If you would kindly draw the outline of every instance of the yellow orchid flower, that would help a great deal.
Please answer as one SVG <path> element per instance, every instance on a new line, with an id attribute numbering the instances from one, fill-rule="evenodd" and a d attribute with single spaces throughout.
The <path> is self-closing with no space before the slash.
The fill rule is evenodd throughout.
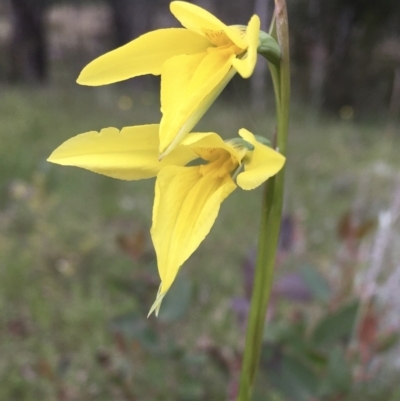
<path id="1" fill-rule="evenodd" d="M 255 66 L 259 42 L 260 22 L 259 17 L 255 15 L 251 18 L 247 27 L 239 26 L 228 26 L 211 14 L 198 6 L 182 1 L 173 1 L 170 5 L 170 10 L 186 29 L 180 28 L 159 29 L 145 34 L 125 45 L 101 56 L 90 63 L 83 69 L 77 81 L 80 84 L 94 86 L 109 84 L 145 74 L 161 75 L 161 108 L 163 116 L 161 121 L 159 151 L 162 157 L 170 152 L 180 141 L 194 127 L 236 72 L 246 79 L 251 75 Z"/>
<path id="2" fill-rule="evenodd" d="M 176 148 L 160 161 L 158 155 L 160 125 L 154 124 L 123 128 L 120 132 L 115 128 L 105 128 L 99 133 L 93 131 L 76 136 L 66 141 L 51 154 L 48 161 L 62 165 L 75 166 L 118 179 L 135 180 L 156 177 L 155 194 L 151 235 L 156 253 L 161 283 L 157 298 L 150 311 L 157 314 L 163 298 L 173 282 L 181 266 L 198 247 L 209 232 L 218 214 L 221 202 L 238 187 L 248 190 L 256 188 L 269 178 L 279 172 L 286 160 L 281 154 L 260 142 L 253 134 L 243 128 L 239 132 L 240 138 L 224 141 L 217 133 L 192 133 L 187 135 Z M 203 163 L 193 166 L 186 166 L 191 160 L 202 159 Z"/>

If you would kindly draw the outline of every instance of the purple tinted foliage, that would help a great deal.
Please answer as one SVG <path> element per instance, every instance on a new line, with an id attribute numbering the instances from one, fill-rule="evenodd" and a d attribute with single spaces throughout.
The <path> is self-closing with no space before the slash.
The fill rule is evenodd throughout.
<path id="1" fill-rule="evenodd" d="M 283 297 L 291 301 L 296 301 L 305 302 L 313 300 L 313 295 L 311 290 L 304 279 L 301 274 L 297 273 L 288 273 L 277 280 L 273 287 L 273 294 L 277 296 Z"/>
<path id="2" fill-rule="evenodd" d="M 232 299 L 231 304 L 232 309 L 239 314 L 247 314 L 247 313 L 249 309 L 249 302 L 246 298 L 242 297 L 236 297 Z"/>
<path id="3" fill-rule="evenodd" d="M 287 273 L 275 282 L 272 290 L 270 307 L 273 306 L 278 298 L 285 298 L 294 302 L 306 302 L 311 301 L 314 297 L 311 289 L 304 278 L 300 273 Z M 244 294 L 244 298 L 234 298 L 230 304 L 237 317 L 240 324 L 244 324 L 246 320 L 249 309 L 253 285 L 256 261 L 256 252 L 253 248 L 247 255 L 242 264 Z M 295 241 L 295 218 L 290 215 L 284 215 L 282 221 L 278 251 L 282 253 L 291 252 Z"/>
<path id="4" fill-rule="evenodd" d="M 280 234 L 278 249 L 282 252 L 282 251 L 286 252 L 290 251 L 293 247 L 295 238 L 295 223 L 296 225 L 295 218 L 291 215 L 284 215 L 282 218 Z"/>
<path id="5" fill-rule="evenodd" d="M 255 250 L 251 250 L 247 255 L 242 264 L 243 280 L 245 295 L 246 298 L 249 299 L 251 298 L 253 283 L 255 270 L 256 258 L 256 254 Z"/>
<path id="6" fill-rule="evenodd" d="M 245 327 L 249 310 L 250 306 L 250 303 L 248 299 L 243 297 L 237 297 L 232 299 L 231 303 L 231 307 L 235 314 L 238 321 L 239 326 Z"/>

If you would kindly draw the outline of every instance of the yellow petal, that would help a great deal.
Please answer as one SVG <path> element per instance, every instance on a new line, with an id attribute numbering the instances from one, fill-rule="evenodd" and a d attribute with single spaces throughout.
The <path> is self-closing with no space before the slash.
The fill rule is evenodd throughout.
<path id="1" fill-rule="evenodd" d="M 258 16 L 254 15 L 250 20 L 247 28 L 246 35 L 246 40 L 248 45 L 246 55 L 241 59 L 237 58 L 231 61 L 233 66 L 243 78 L 247 78 L 251 76 L 254 70 L 256 64 L 257 56 L 257 50 L 259 43 L 260 20 Z"/>
<path id="2" fill-rule="evenodd" d="M 216 17 L 207 11 L 200 7 L 183 1 L 173 1 L 170 5 L 170 9 L 172 13 L 181 23 L 185 27 L 189 30 L 205 36 L 213 42 L 213 36 L 217 33 L 224 32 L 229 39 L 237 46 L 243 49 L 246 49 L 246 43 L 242 38 L 240 32 L 233 28 L 226 25 Z"/>
<path id="3" fill-rule="evenodd" d="M 77 81 L 80 84 L 94 86 L 103 85 L 121 81 L 137 76 L 148 74 L 159 75 L 164 62 L 171 57 L 181 54 L 194 54 L 205 51 L 210 44 L 205 38 L 197 34 L 181 28 L 172 28 L 170 29 L 161 29 L 147 33 L 132 41 L 127 44 L 105 54 L 92 61 L 82 71 Z"/>
<path id="4" fill-rule="evenodd" d="M 161 107 L 163 115 L 160 125 L 160 152 L 162 156 L 168 154 L 197 123 L 221 92 L 236 72 L 231 66 L 231 61 L 234 55 L 229 49 L 199 55 L 183 56 L 177 56 L 170 59 L 163 65 L 161 88 Z"/>
<path id="5" fill-rule="evenodd" d="M 188 146 L 203 159 L 209 161 L 215 160 L 221 154 L 217 152 L 216 153 L 216 149 L 223 149 L 230 153 L 234 160 L 239 164 L 242 158 L 238 151 L 232 146 L 225 142 L 218 134 L 210 132 L 211 133 L 192 133 L 184 138 L 181 143 L 182 146 Z"/>
<path id="6" fill-rule="evenodd" d="M 153 225 L 151 231 L 152 238 L 157 256 L 159 273 L 163 284 L 158 295 L 161 296 L 167 292 L 175 278 L 181 266 L 197 248 L 209 232 L 218 214 L 221 202 L 237 187 L 228 174 L 220 178 L 214 174 L 202 174 L 201 166 L 187 167 L 170 166 L 163 169 L 157 176 L 155 201 L 153 211 Z"/>
<path id="7" fill-rule="evenodd" d="M 250 143 L 255 147 L 254 151 L 248 153 L 248 161 L 245 160 L 244 172 L 240 173 L 237 178 L 237 183 L 242 189 L 249 190 L 256 188 L 269 178 L 279 172 L 282 168 L 285 162 L 285 157 L 276 151 L 262 144 L 255 139 L 254 135 L 245 129 L 241 129 L 239 133 L 241 137 Z"/>
<path id="8" fill-rule="evenodd" d="M 161 168 L 171 164 L 183 165 L 198 157 L 189 148 L 181 146 L 161 161 L 159 161 L 158 152 L 159 142 L 158 138 L 159 128 L 159 124 L 125 127 L 120 131 L 116 128 L 103 128 L 100 133 L 94 131 L 78 135 L 68 140 L 58 147 L 47 160 L 56 164 L 79 167 L 114 178 L 129 180 L 135 180 L 149 178 L 155 176 Z"/>

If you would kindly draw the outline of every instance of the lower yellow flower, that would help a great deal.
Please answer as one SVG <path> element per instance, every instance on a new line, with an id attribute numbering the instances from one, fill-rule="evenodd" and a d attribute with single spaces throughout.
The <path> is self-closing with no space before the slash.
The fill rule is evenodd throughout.
<path id="1" fill-rule="evenodd" d="M 284 166 L 285 159 L 282 155 L 257 140 L 253 134 L 243 128 L 239 132 L 241 137 L 224 142 L 217 133 L 194 133 L 187 135 L 173 151 L 159 162 L 159 124 L 126 127 L 119 131 L 115 128 L 105 128 L 100 133 L 92 132 L 81 134 L 65 142 L 52 153 L 48 161 L 62 165 L 75 166 L 83 168 L 118 179 L 135 180 L 157 176 L 151 234 L 156 253 L 161 283 L 157 298 L 150 311 L 157 314 L 163 298 L 173 282 L 181 266 L 197 248 L 209 232 L 218 214 L 221 202 L 239 186 L 246 190 L 254 189 L 279 171 Z M 186 166 L 191 160 L 202 159 L 204 163 L 194 166 Z"/>

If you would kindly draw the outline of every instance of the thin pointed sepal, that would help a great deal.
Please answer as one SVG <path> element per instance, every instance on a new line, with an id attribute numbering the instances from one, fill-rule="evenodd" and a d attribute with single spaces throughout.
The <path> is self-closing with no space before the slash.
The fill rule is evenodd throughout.
<path id="1" fill-rule="evenodd" d="M 158 291 L 157 296 L 155 301 L 151 307 L 149 312 L 147 316 L 148 317 L 154 312 L 156 317 L 158 317 L 159 312 L 163 299 L 166 294 L 166 293 L 161 294 L 161 292 L 162 284 L 161 284 Z"/>

